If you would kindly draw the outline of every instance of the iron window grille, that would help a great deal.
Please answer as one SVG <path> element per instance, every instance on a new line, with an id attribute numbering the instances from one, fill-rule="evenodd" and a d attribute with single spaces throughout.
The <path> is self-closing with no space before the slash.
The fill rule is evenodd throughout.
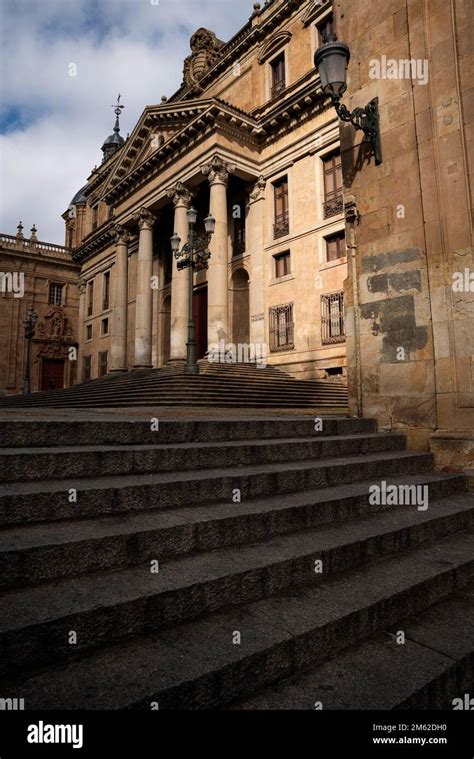
<path id="1" fill-rule="evenodd" d="M 341 291 L 330 294 L 325 294 L 321 296 L 321 315 L 322 345 L 328 345 L 346 342 L 344 301 L 344 293 Z"/>
<path id="2" fill-rule="evenodd" d="M 274 352 L 290 350 L 294 348 L 294 333 L 293 310 L 293 304 L 287 304 L 270 308 L 269 316 L 270 326 L 270 350 Z"/>

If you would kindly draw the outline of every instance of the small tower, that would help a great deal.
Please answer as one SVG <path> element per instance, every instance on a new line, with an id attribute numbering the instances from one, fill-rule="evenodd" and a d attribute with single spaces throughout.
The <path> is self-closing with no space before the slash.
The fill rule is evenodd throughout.
<path id="1" fill-rule="evenodd" d="M 124 144 L 124 140 L 120 135 L 120 127 L 119 120 L 121 113 L 125 106 L 121 105 L 120 102 L 121 95 L 119 93 L 116 105 L 111 106 L 114 110 L 116 118 L 113 134 L 106 139 L 102 147 L 103 156 L 103 163 L 107 160 Z"/>

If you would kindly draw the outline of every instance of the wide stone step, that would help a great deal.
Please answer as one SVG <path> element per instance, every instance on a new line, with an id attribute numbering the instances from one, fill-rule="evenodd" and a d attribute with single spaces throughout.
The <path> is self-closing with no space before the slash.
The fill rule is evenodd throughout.
<path id="1" fill-rule="evenodd" d="M 79 446 L 59 448 L 0 448 L 0 482 L 10 483 L 36 480 L 110 476 L 193 470 L 202 468 L 240 466 L 282 462 L 314 460 L 339 456 L 358 455 L 380 451 L 402 451 L 405 447 L 405 437 L 401 435 L 376 433 L 369 435 L 352 435 L 317 438 L 293 438 L 258 441 L 241 441 L 237 442 L 160 444 L 151 446 L 105 446 L 91 445 L 86 448 Z"/>
<path id="2" fill-rule="evenodd" d="M 52 421 L 50 416 L 42 415 L 34 419 L 28 418 L 19 420 L 13 415 L 0 422 L 1 446 L 6 448 L 17 447 L 52 447 L 73 445 L 89 446 L 92 442 L 96 445 L 143 445 L 255 440 L 286 438 L 296 438 L 313 436 L 317 438 L 324 436 L 370 434 L 377 431 L 376 421 L 369 419 L 322 417 L 322 430 L 312 417 L 267 417 L 254 416 L 247 418 L 240 416 L 211 419 L 174 420 L 158 418 L 159 426 L 157 431 L 152 430 L 152 417 L 133 418 L 121 415 L 88 416 L 82 414 L 81 419 L 62 413 L 62 417 Z"/>
<path id="3" fill-rule="evenodd" d="M 0 526 L 22 523 L 96 517 L 102 514 L 120 514 L 157 509 L 161 510 L 186 505 L 196 506 L 227 500 L 231 509 L 238 490 L 241 501 L 271 495 L 278 497 L 288 493 L 367 480 L 422 473 L 432 470 L 432 454 L 392 451 L 307 462 L 295 462 L 179 472 L 80 479 L 80 478 L 0 484 Z"/>
<path id="4" fill-rule="evenodd" d="M 435 509 L 422 512 L 410 507 L 364 518 L 348 524 L 339 524 L 279 537 L 240 548 L 238 554 L 230 548 L 160 562 L 159 572 L 152 572 L 150 563 L 131 569 L 89 575 L 5 593 L 3 597 L 4 609 L 0 616 L 0 644 L 5 652 L 5 660 L 0 665 L 0 672 L 5 673 L 23 667 L 39 666 L 126 638 L 200 617 L 231 605 L 244 604 L 296 588 L 319 582 L 333 575 L 353 569 L 375 558 L 380 558 L 474 526 L 474 499 L 469 496 L 459 496 L 438 502 Z M 77 644 L 71 646 L 68 639 L 71 631 L 78 632 Z"/>
<path id="5" fill-rule="evenodd" d="M 89 634 L 96 644 L 101 641 L 110 647 L 61 667 L 57 659 L 62 655 L 70 655 L 73 648 L 65 643 L 74 618 L 71 614 L 56 631 L 47 651 L 45 640 L 40 648 L 43 657 L 48 653 L 55 668 L 21 680 L 7 682 L 6 689 L 25 698 L 25 709 L 106 709 L 139 708 L 148 710 L 158 703 L 160 709 L 201 709 L 220 708 L 237 699 L 243 699 L 279 680 L 334 656 L 349 645 L 357 643 L 393 625 L 400 619 L 421 613 L 434 603 L 463 588 L 473 580 L 472 533 L 460 533 L 433 544 L 377 561 L 346 574 L 339 575 L 307 588 L 223 611 L 206 618 L 117 646 L 110 645 L 115 628 L 101 626 L 99 608 L 84 628 L 78 630 L 78 652 Z M 158 620 L 149 606 L 146 618 L 131 615 L 117 620 L 121 630 L 148 627 Z M 13 634 L 10 640 L 18 661 L 23 657 L 25 665 L 38 646 L 38 637 L 31 638 L 33 649 L 25 649 Z M 27 617 L 32 608 L 28 604 L 23 609 L 24 622 Z M 48 602 L 62 598 L 48 594 Z M 171 614 L 180 612 L 176 607 L 170 607 Z M 75 596 L 74 609 L 82 597 Z"/>
<path id="6" fill-rule="evenodd" d="M 23 586 L 103 570 L 124 568 L 146 563 L 156 558 L 160 561 L 184 555 L 254 542 L 276 536 L 351 520 L 374 513 L 378 514 L 390 507 L 368 503 L 371 481 L 351 485 L 291 494 L 277 499 L 271 497 L 256 499 L 230 507 L 228 502 L 195 508 L 183 508 L 170 511 L 37 525 L 10 528 L 0 532 L 0 588 Z M 428 488 L 429 506 L 439 516 L 447 505 L 436 503 L 436 499 L 465 493 L 466 481 L 462 475 L 425 474 L 417 476 L 390 479 L 390 485 Z"/>
<path id="7" fill-rule="evenodd" d="M 229 708 L 235 710 L 314 710 L 317 703 L 319 709 L 334 710 L 453 709 L 453 700 L 471 691 L 474 680 L 474 584 L 472 583 L 460 594 L 455 594 L 435 605 L 414 619 L 400 621 L 397 626 L 358 646 L 350 648 L 332 659 L 310 670 L 281 681 L 248 700 L 235 703 Z M 401 644 L 396 641 L 400 632 L 404 632 L 405 642 Z"/>

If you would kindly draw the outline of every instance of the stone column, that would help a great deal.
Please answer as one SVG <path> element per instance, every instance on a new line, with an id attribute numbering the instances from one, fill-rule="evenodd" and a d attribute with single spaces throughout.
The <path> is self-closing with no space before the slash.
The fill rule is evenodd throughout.
<path id="1" fill-rule="evenodd" d="M 216 227 L 210 246 L 211 256 L 208 273 L 208 345 L 217 344 L 223 340 L 227 342 L 229 338 L 228 315 L 228 256 L 229 242 L 227 192 L 228 176 L 235 168 L 215 155 L 210 163 L 201 168 L 202 173 L 207 176 L 210 184 L 210 212 L 216 220 Z"/>
<path id="2" fill-rule="evenodd" d="M 116 245 L 115 266 L 113 272 L 113 290 L 112 295 L 113 311 L 111 345 L 111 351 L 110 372 L 119 372 L 127 370 L 127 321 L 128 299 L 128 250 L 129 236 L 127 231 L 118 224 L 115 229 L 116 239 Z"/>
<path id="3" fill-rule="evenodd" d="M 189 303 L 189 286 L 188 279 L 189 273 L 187 269 L 179 271 L 177 267 L 178 261 L 173 255 L 172 276 L 171 319 L 171 334 L 170 361 L 181 361 L 186 360 L 188 327 Z M 168 196 L 173 200 L 175 211 L 174 230 L 181 239 L 181 247 L 188 241 L 189 227 L 187 212 L 191 204 L 192 194 L 183 183 L 178 182 L 176 186 L 168 190 Z"/>
<path id="4" fill-rule="evenodd" d="M 87 285 L 86 281 L 81 279 L 78 284 L 79 296 L 78 334 L 77 337 L 79 346 L 77 359 L 78 367 L 77 365 L 76 379 L 78 383 L 82 382 L 83 376 L 83 359 L 84 351 L 85 329 L 86 299 Z"/>
<path id="5" fill-rule="evenodd" d="M 247 209 L 246 230 L 246 250 L 250 255 L 251 267 L 249 293 L 250 307 L 250 339 L 252 344 L 262 346 L 266 343 L 265 318 L 265 282 L 264 259 L 264 214 L 266 181 L 262 175 L 250 189 Z"/>
<path id="6" fill-rule="evenodd" d="M 139 240 L 136 293 L 135 328 L 135 345 L 134 368 L 152 368 L 152 312 L 153 294 L 152 285 L 153 263 L 153 226 L 155 218 L 147 209 L 142 208 L 138 214 L 134 217 L 139 227 Z"/>

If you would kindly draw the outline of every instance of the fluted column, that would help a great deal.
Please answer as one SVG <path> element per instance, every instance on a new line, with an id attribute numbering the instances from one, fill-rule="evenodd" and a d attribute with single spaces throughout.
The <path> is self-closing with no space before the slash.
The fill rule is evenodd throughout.
<path id="1" fill-rule="evenodd" d="M 227 189 L 229 174 L 234 171 L 234 167 L 221 159 L 216 155 L 210 163 L 202 167 L 201 171 L 207 176 L 210 184 L 210 212 L 216 220 L 216 227 L 210 246 L 211 256 L 208 273 L 208 345 L 217 344 L 222 340 L 227 341 L 229 333 L 228 322 L 228 257 L 229 241 L 228 218 Z"/>
<path id="2" fill-rule="evenodd" d="M 152 314 L 153 292 L 152 288 L 153 246 L 153 225 L 156 218 L 145 207 L 135 216 L 139 229 L 139 239 L 135 320 L 135 345 L 134 368 L 152 368 Z"/>
<path id="3" fill-rule="evenodd" d="M 266 180 L 261 175 L 256 183 L 252 186 L 249 192 L 246 226 L 246 250 L 250 255 L 251 267 L 249 297 L 250 305 L 250 339 L 252 344 L 261 346 L 265 344 L 265 292 L 264 269 L 264 213 Z"/>
<path id="4" fill-rule="evenodd" d="M 82 382 L 83 374 L 83 359 L 84 351 L 85 329 L 86 299 L 87 284 L 86 281 L 81 279 L 78 284 L 79 296 L 78 334 L 78 340 L 79 346 L 78 350 L 76 379 L 78 383 Z"/>
<path id="5" fill-rule="evenodd" d="M 186 346 L 188 335 L 189 293 L 188 270 L 178 271 L 177 265 L 178 261 L 173 255 L 172 274 L 171 322 L 170 361 L 186 360 L 187 351 Z M 168 195 L 173 201 L 175 210 L 174 225 L 174 230 L 181 239 L 181 246 L 187 242 L 189 233 L 189 226 L 187 214 L 192 198 L 191 193 L 183 183 L 178 182 L 176 186 L 169 190 Z"/>
<path id="6" fill-rule="evenodd" d="M 112 294 L 113 312 L 111 346 L 111 357 L 110 368 L 111 372 L 127 371 L 127 319 L 128 297 L 128 252 L 129 236 L 127 231 L 118 224 L 115 229 L 116 239 L 116 247 L 115 264 L 113 272 L 113 290 Z"/>

